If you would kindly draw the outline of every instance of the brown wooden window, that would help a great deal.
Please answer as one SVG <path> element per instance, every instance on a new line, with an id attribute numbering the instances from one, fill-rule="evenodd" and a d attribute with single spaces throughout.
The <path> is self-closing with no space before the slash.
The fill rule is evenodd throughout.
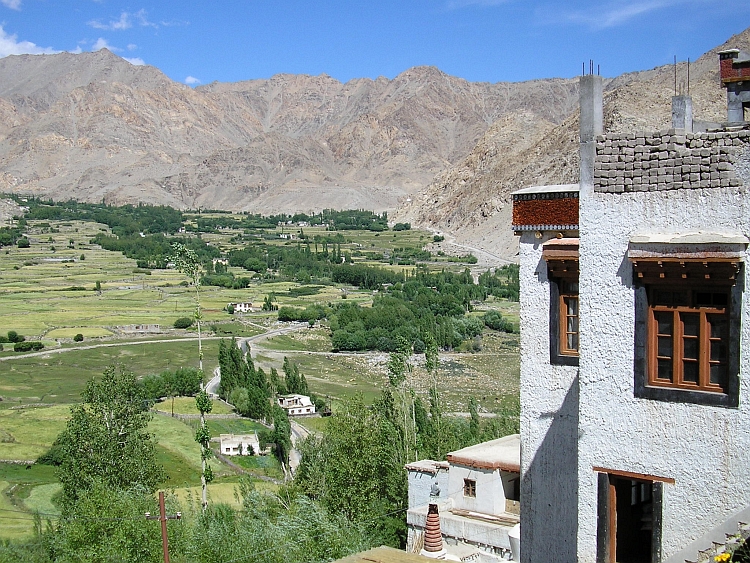
<path id="1" fill-rule="evenodd" d="M 559 283 L 559 352 L 561 355 L 578 356 L 579 352 L 579 285 L 577 279 L 561 279 Z"/>
<path id="2" fill-rule="evenodd" d="M 469 479 L 464 479 L 464 496 L 469 497 L 476 497 L 476 481 Z"/>
<path id="3" fill-rule="evenodd" d="M 729 353 L 729 289 L 714 288 L 702 289 L 654 286 L 649 289 L 648 340 L 647 344 L 648 384 L 652 386 L 669 387 L 721 393 L 726 393 L 728 375 Z"/>

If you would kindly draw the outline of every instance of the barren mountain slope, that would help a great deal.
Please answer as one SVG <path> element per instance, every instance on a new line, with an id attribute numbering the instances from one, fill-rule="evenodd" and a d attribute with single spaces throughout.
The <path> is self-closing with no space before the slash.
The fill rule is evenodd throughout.
<path id="1" fill-rule="evenodd" d="M 361 206 L 393 210 L 398 199 L 424 186 L 439 172 L 463 159 L 495 119 L 524 106 L 533 114 L 554 122 L 554 116 L 570 114 L 578 94 L 575 80 L 552 80 L 515 84 L 472 83 L 449 76 L 432 67 L 411 68 L 394 79 L 359 79 L 343 84 L 327 76 L 276 75 L 270 79 L 227 84 L 211 84 L 194 90 L 170 80 L 153 67 L 135 67 L 105 50 L 93 53 L 7 57 L 0 60 L 0 190 L 38 194 L 57 199 L 75 198 L 88 201 L 165 203 L 177 207 L 229 208 L 262 212 Z"/>
<path id="2" fill-rule="evenodd" d="M 517 242 L 510 229 L 511 207 L 510 192 L 533 185 L 575 183 L 578 179 L 578 110 L 567 119 L 555 127 L 515 114 L 498 121 L 489 129 L 469 156 L 456 166 L 440 174 L 420 193 L 405 200 L 392 217 L 398 220 L 453 234 L 459 243 L 484 249 L 510 259 L 517 253 Z M 674 67 L 669 65 L 648 71 L 624 75 L 605 83 L 604 115 L 606 131 L 652 131 L 668 128 L 671 123 L 671 98 L 674 93 Z M 750 28 L 701 57 L 690 66 L 690 93 L 693 98 L 694 115 L 697 120 L 721 122 L 726 119 L 726 92 L 719 84 L 717 51 L 728 48 L 750 49 Z M 687 65 L 682 63 L 678 65 L 678 89 L 686 81 Z"/>

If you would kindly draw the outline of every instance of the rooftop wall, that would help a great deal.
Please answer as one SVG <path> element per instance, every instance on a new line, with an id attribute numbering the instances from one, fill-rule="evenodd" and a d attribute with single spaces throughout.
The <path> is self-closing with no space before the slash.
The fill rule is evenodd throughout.
<path id="1" fill-rule="evenodd" d="M 705 133 L 627 134 L 611 134 L 598 136 L 594 166 L 594 191 L 614 193 L 742 186 L 743 182 L 735 167 L 743 153 L 750 148 L 750 130 L 744 130 Z"/>

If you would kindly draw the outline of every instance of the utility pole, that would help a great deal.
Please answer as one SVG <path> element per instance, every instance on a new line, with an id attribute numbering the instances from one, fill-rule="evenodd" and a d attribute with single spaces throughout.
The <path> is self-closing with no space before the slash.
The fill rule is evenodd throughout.
<path id="1" fill-rule="evenodd" d="M 159 520 L 161 523 L 162 542 L 164 563 L 170 563 L 168 544 L 167 525 L 167 520 L 174 519 L 181 519 L 181 511 L 173 515 L 167 515 L 165 511 L 165 506 L 164 493 L 160 491 L 159 494 L 159 509 L 160 513 L 159 516 L 152 516 L 150 512 L 146 512 L 145 516 L 147 520 Z"/>

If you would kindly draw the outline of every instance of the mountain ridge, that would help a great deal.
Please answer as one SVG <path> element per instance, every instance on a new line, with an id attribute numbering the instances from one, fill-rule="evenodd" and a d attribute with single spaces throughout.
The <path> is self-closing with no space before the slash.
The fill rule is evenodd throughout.
<path id="1" fill-rule="evenodd" d="M 169 79 L 155 67 L 135 66 L 104 49 L 95 53 L 11 56 L 0 59 L 0 191 L 116 204 L 145 202 L 182 208 L 214 208 L 265 213 L 359 207 L 390 212 L 395 220 L 454 234 L 460 243 L 491 247 L 504 256 L 513 256 L 516 244 L 510 231 L 510 192 L 533 184 L 577 181 L 578 79 L 552 78 L 516 83 L 469 82 L 427 65 L 408 69 L 393 78 L 355 78 L 343 83 L 327 75 L 277 75 L 231 83 L 216 82 L 192 88 Z M 647 130 L 668 127 L 674 68 L 670 65 L 605 79 L 605 125 L 608 130 Z M 691 89 L 697 119 L 722 120 L 725 93 L 719 84 L 716 51 L 726 46 L 750 49 L 750 30 L 744 31 L 691 64 Z"/>

